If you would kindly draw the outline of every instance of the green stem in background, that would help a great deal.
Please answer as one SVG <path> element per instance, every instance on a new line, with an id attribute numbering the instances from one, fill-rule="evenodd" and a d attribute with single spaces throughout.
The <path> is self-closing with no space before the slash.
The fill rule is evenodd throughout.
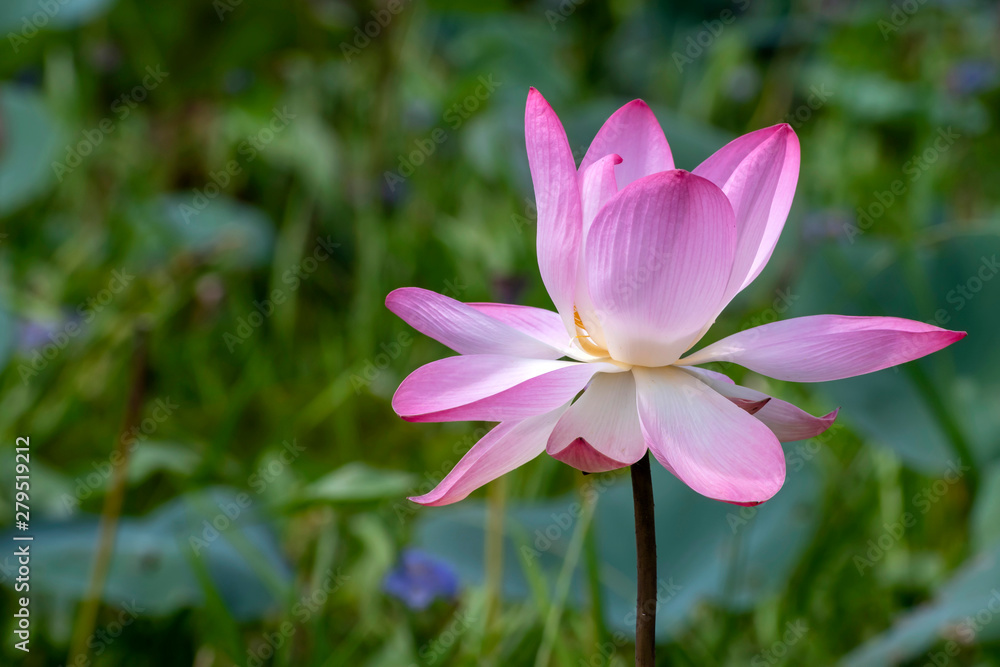
<path id="1" fill-rule="evenodd" d="M 87 656 L 88 641 L 94 629 L 105 583 L 112 557 L 117 525 L 123 503 L 129 458 L 138 428 L 148 380 L 147 363 L 149 328 L 145 323 L 136 324 L 128 401 L 121 432 L 115 447 L 117 464 L 113 469 L 110 488 L 104 499 L 98 538 L 98 544 L 87 592 L 83 599 L 74 629 L 67 664 L 77 664 L 79 656 Z"/>
<path id="2" fill-rule="evenodd" d="M 654 520 L 654 501 L 648 451 L 642 458 L 631 466 L 631 473 L 636 533 L 637 567 L 638 578 L 636 620 L 636 667 L 655 667 L 655 623 L 657 602 L 655 525 Z"/>
<path id="3" fill-rule="evenodd" d="M 507 491 L 507 476 L 500 476 L 489 488 L 488 503 L 487 531 L 485 538 L 485 562 L 487 601 L 485 607 L 486 621 L 483 628 L 490 628 L 497 612 L 502 589 L 503 577 L 503 553 L 504 519 Z"/>
<path id="4" fill-rule="evenodd" d="M 918 363 L 909 363 L 904 365 L 895 367 L 894 372 L 903 371 L 907 374 L 937 420 L 956 455 L 963 461 L 972 462 L 971 469 L 965 479 L 969 492 L 970 500 L 975 499 L 978 492 L 980 481 L 974 453 L 959 421 L 955 419 L 938 382 L 934 381 Z M 856 272 L 846 259 L 842 250 L 832 250 L 826 255 L 848 289 L 850 295 L 866 305 L 870 312 L 884 314 L 884 308 L 868 293 L 865 281 L 868 276 Z M 914 261 L 907 255 L 900 260 L 905 268 L 912 267 Z M 922 284 L 922 289 L 912 289 L 914 294 L 926 293 L 929 288 L 925 280 Z M 945 377 L 954 384 L 954 373 L 950 373 Z M 916 269 L 911 269 L 908 274 L 912 276 Z"/>
<path id="5" fill-rule="evenodd" d="M 557 579 L 553 601 L 545 622 L 542 641 L 536 656 L 535 667 L 547 667 L 550 663 L 552 653 L 559 636 L 559 625 L 575 572 L 583 550 L 585 538 L 588 533 L 595 510 L 597 501 L 596 494 L 582 499 L 582 511 L 564 557 L 563 565 Z"/>
<path id="6" fill-rule="evenodd" d="M 601 564 L 597 541 L 596 532 L 592 523 L 584 538 L 584 553 L 585 569 L 590 597 L 590 609 L 594 634 L 595 644 L 601 647 L 607 640 L 607 631 L 604 620 L 604 611 L 603 596 L 601 588 Z M 589 495 L 597 495 L 592 492 L 588 494 L 584 485 L 582 492 L 585 501 Z"/>
<path id="7" fill-rule="evenodd" d="M 971 469 L 967 471 L 965 479 L 969 492 L 970 505 L 977 495 L 980 483 L 978 468 L 975 464 L 977 460 L 959 422 L 955 419 L 942 394 L 940 386 L 917 364 L 911 363 L 903 367 L 929 406 L 931 412 L 938 420 L 939 424 L 949 440 L 953 451 L 963 464 L 967 462 Z"/>

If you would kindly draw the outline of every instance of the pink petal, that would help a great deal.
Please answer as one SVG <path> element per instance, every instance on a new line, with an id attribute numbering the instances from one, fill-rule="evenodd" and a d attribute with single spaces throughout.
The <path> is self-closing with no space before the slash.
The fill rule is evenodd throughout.
<path id="1" fill-rule="evenodd" d="M 706 347 L 683 360 L 683 365 L 698 365 L 714 361 L 729 361 L 776 379 L 800 382 L 816 382 L 840 379 L 872 372 L 919 358 L 943 348 L 965 337 L 967 333 L 945 330 L 925 323 L 893 317 L 858 317 L 831 315 L 817 315 L 775 322 L 739 332 Z"/>
<path id="2" fill-rule="evenodd" d="M 615 154 L 608 154 L 587 167 L 580 170 L 579 177 L 582 202 L 583 237 L 585 241 L 589 228 L 600 209 L 619 192 L 615 174 L 615 166 L 622 162 L 622 158 Z"/>
<path id="3" fill-rule="evenodd" d="M 569 342 L 569 337 L 556 314 L 552 313 L 561 332 L 562 345 L 556 346 L 547 341 L 489 315 L 474 307 L 428 290 L 413 287 L 394 290 L 387 297 L 386 304 L 389 309 L 419 331 L 439 341 L 461 354 L 496 354 L 544 359 L 558 359 L 564 355 Z"/>
<path id="4" fill-rule="evenodd" d="M 604 157 L 580 171 L 583 214 L 583 233 L 581 243 L 581 262 L 578 268 L 575 306 L 586 333 L 596 345 L 603 348 L 606 344 L 600 324 L 589 293 L 587 265 L 585 259 L 585 252 L 589 230 L 599 210 L 618 193 L 614 169 L 617 164 L 621 163 L 621 158 L 613 153 Z"/>
<path id="5" fill-rule="evenodd" d="M 672 363 L 699 338 L 702 331 L 715 317 L 729 276 L 735 250 L 736 228 L 730 203 L 717 185 L 684 171 L 667 171 L 640 179 L 623 190 L 600 211 L 587 237 L 586 258 L 590 292 L 611 357 L 626 363 L 645 366 L 660 366 Z"/>
<path id="6" fill-rule="evenodd" d="M 430 492 L 421 496 L 409 498 L 414 502 L 428 506 L 439 506 L 451 504 L 465 498 L 474 490 L 533 459 L 545 450 L 545 444 L 564 407 L 520 421 L 510 421 L 499 424 L 474 445 L 440 483 Z"/>
<path id="7" fill-rule="evenodd" d="M 631 373 L 597 374 L 580 397 L 562 416 L 549 438 L 546 451 L 554 458 L 586 472 L 604 472 L 631 465 L 645 454 L 646 448 L 639 422 L 636 400 L 635 383 Z"/>
<path id="8" fill-rule="evenodd" d="M 660 172 L 675 169 L 670 149 L 661 127 L 651 109 L 641 100 L 633 100 L 622 107 L 609 117 L 597 134 L 590 146 L 580 166 L 581 173 L 593 163 L 610 154 L 618 154 L 623 162 L 616 168 L 617 181 L 620 189 L 643 177 Z"/>
<path id="9" fill-rule="evenodd" d="M 798 139 L 789 125 L 782 124 L 749 133 L 729 143 L 696 168 L 693 173 L 711 180 L 723 190 L 732 203 L 738 227 L 737 250 L 727 294 L 729 299 L 755 279 L 767 263 L 779 238 L 792 203 L 799 171 L 800 152 Z"/>
<path id="10" fill-rule="evenodd" d="M 619 367 L 606 363 L 584 363 L 531 359 L 485 354 L 449 357 L 424 365 L 412 373 L 401 383 L 392 400 L 394 410 L 405 420 L 415 422 L 454 421 L 470 420 L 501 421 L 522 419 L 549 411 L 571 400 L 597 372 L 622 372 Z"/>
<path id="11" fill-rule="evenodd" d="M 707 369 L 695 367 L 681 367 L 681 370 L 692 373 L 701 380 L 707 384 L 711 384 L 707 381 L 720 382 L 734 385 L 735 381 L 723 373 L 721 373 Z"/>
<path id="12" fill-rule="evenodd" d="M 782 486 L 785 474 L 785 459 L 778 439 L 765 425 L 692 376 L 675 368 L 633 368 L 637 389 L 640 420 L 647 444 L 658 461 L 694 490 L 707 497 L 739 504 L 757 504 L 771 498 Z"/>
<path id="13" fill-rule="evenodd" d="M 540 308 L 509 304 L 476 302 L 464 304 L 482 313 L 543 342 L 552 347 L 563 350 L 569 345 L 569 338 L 565 327 L 558 313 Z"/>
<path id="14" fill-rule="evenodd" d="M 750 415 L 755 415 L 763 409 L 772 399 L 768 397 L 760 399 L 752 399 L 727 397 L 732 402 Z"/>
<path id="15" fill-rule="evenodd" d="M 833 424 L 839 412 L 840 407 L 821 417 L 815 417 L 792 404 L 778 399 L 772 398 L 761 410 L 754 415 L 770 429 L 781 442 L 790 442 L 809 439 L 817 436 L 823 433 Z"/>
<path id="16" fill-rule="evenodd" d="M 826 431 L 833 423 L 839 411 L 839 408 L 822 417 L 815 417 L 792 404 L 752 389 L 734 384 L 727 376 L 704 369 L 691 367 L 682 367 L 682 370 L 689 372 L 716 391 L 742 407 L 748 403 L 764 403 L 753 415 L 771 429 L 780 442 L 788 442 L 809 439 Z"/>
<path id="17" fill-rule="evenodd" d="M 527 154 L 535 193 L 538 220 L 537 231 L 537 255 L 542 280 L 562 319 L 567 331 L 574 332 L 573 306 L 581 231 L 581 202 L 575 163 L 564 129 L 553 109 L 536 89 L 530 88 L 525 115 L 525 130 Z"/>

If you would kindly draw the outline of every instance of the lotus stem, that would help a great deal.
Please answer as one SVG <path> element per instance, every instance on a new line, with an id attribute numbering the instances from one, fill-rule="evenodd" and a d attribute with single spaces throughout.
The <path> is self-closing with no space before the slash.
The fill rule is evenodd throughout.
<path id="1" fill-rule="evenodd" d="M 631 477 L 633 493 L 636 535 L 637 565 L 638 582 L 637 591 L 636 626 L 636 667 L 655 667 L 655 624 L 657 601 L 656 544 L 655 540 L 654 503 L 649 456 L 647 452 L 640 460 L 631 465 Z"/>

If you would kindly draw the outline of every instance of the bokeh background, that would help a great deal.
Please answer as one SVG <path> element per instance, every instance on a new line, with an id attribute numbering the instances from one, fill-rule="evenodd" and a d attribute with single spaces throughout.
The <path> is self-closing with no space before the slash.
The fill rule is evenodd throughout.
<path id="1" fill-rule="evenodd" d="M 540 89 L 561 115 L 578 160 L 607 115 L 631 98 L 645 98 L 663 124 L 679 167 L 690 168 L 740 133 L 787 121 L 801 137 L 802 165 L 795 205 L 771 264 L 710 331 L 707 340 L 775 319 L 818 313 L 903 316 L 969 332 L 969 338 L 927 359 L 861 378 L 813 386 L 768 381 L 735 367 L 719 369 L 820 415 L 841 406 L 836 426 L 815 441 L 787 444 L 788 481 L 776 499 L 752 510 L 708 501 L 657 469 L 661 665 L 1000 665 L 1000 277 L 999 15 L 996 3 L 959 0 L 602 3 L 591 0 L 348 3 L 331 0 L 5 0 L 0 7 L 0 482 L 3 665 L 269 665 L 407 667 L 414 665 L 627 665 L 633 660 L 634 540 L 627 474 L 585 475 L 543 456 L 453 507 L 424 509 L 404 500 L 440 480 L 488 424 L 407 424 L 391 412 L 390 396 L 406 373 L 449 352 L 389 314 L 382 300 L 396 286 L 421 286 L 467 301 L 505 301 L 551 308 L 535 266 L 533 197 L 524 149 L 523 107 L 529 85 Z M 14 444 L 31 437 L 31 653 L 15 650 Z M 92 599 L 100 516 L 111 517 L 121 514 L 106 578 Z M 147 382 L 132 379 L 137 324 L 148 330 Z M 119 441 L 130 395 L 140 399 L 135 446 Z"/>

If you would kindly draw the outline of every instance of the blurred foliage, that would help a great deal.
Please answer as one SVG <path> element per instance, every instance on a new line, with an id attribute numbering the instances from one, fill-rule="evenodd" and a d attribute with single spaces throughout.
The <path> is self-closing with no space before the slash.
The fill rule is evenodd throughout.
<path id="1" fill-rule="evenodd" d="M 726 367 L 737 379 L 821 414 L 842 405 L 836 428 L 812 442 L 787 444 L 789 479 L 777 499 L 755 509 L 707 502 L 665 473 L 656 477 L 663 604 L 659 629 L 663 665 L 1000 665 L 1000 531 L 1000 372 L 998 291 L 1000 52 L 996 3 L 840 0 L 601 3 L 574 0 L 507 3 L 188 0 L 15 0 L 0 10 L 0 358 L 1 526 L 12 529 L 14 437 L 32 438 L 32 653 L 13 649 L 13 559 L 1 560 L 5 664 L 406 666 L 413 665 L 627 664 L 633 572 L 628 484 L 618 475 L 586 476 L 543 456 L 453 508 L 417 508 L 404 497 L 429 489 L 483 432 L 474 424 L 409 424 L 395 418 L 388 400 L 407 372 L 448 352 L 387 313 L 382 300 L 395 287 L 415 284 L 467 301 L 505 301 L 550 308 L 535 264 L 533 199 L 523 140 L 523 106 L 528 86 L 540 88 L 563 119 L 578 160 L 607 114 L 632 97 L 647 99 L 662 121 L 679 167 L 690 169 L 738 133 L 787 121 L 801 137 L 802 165 L 795 206 L 770 266 L 719 320 L 707 340 L 778 318 L 825 312 L 908 317 L 971 333 L 955 347 L 905 367 L 815 387 L 774 382 Z M 67 646 L 87 583 L 129 383 L 130 332 L 140 315 L 152 322 L 151 379 L 127 479 L 124 513 L 90 653 L 78 663 Z M 383 591 L 382 581 L 414 543 L 456 570 L 462 593 L 416 611 Z"/>

